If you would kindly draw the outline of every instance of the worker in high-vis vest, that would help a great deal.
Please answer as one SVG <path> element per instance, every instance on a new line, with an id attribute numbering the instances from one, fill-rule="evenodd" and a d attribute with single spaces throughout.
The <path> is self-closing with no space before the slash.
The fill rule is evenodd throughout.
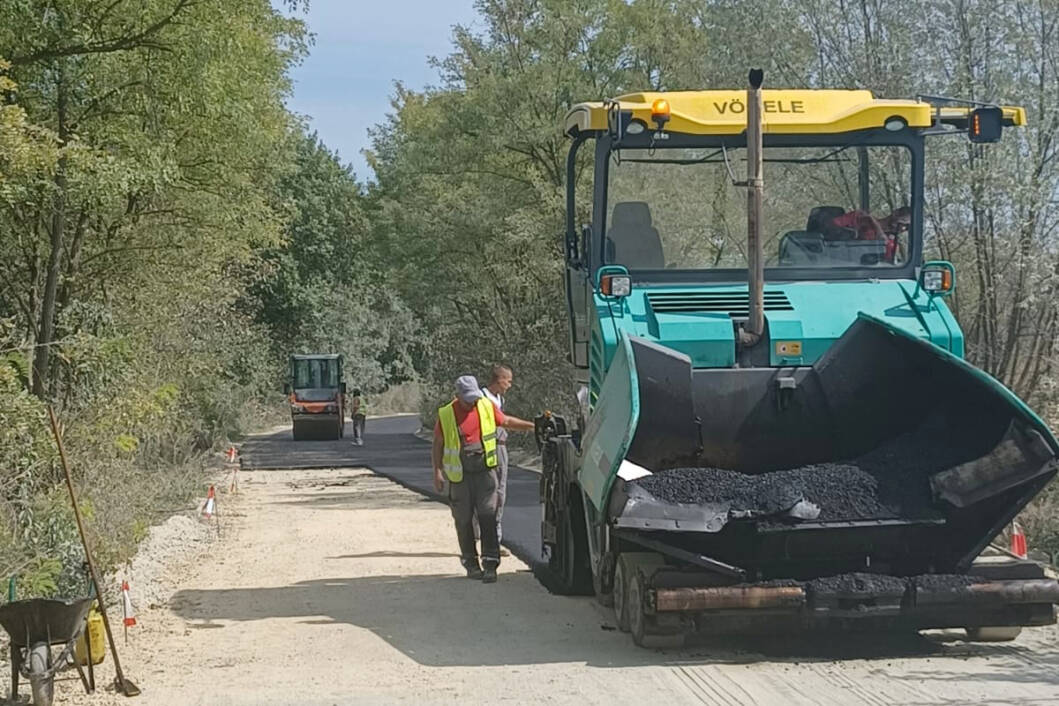
<path id="1" fill-rule="evenodd" d="M 364 446 L 364 433 L 366 421 L 366 404 L 360 390 L 355 388 L 351 400 L 351 408 L 350 417 L 353 424 L 353 445 L 360 446 Z"/>
<path id="2" fill-rule="evenodd" d="M 504 396 L 513 384 L 513 371 L 509 366 L 497 363 L 491 366 L 489 382 L 482 390 L 484 396 L 493 402 L 499 410 L 504 411 Z M 497 430 L 498 456 L 498 498 L 496 518 L 497 522 L 498 541 L 502 542 L 502 518 L 506 495 L 508 469 L 507 432 L 502 428 Z M 505 555 L 505 551 L 501 545 L 501 556 Z"/>
<path id="3" fill-rule="evenodd" d="M 503 414 L 490 399 L 485 398 L 475 377 L 468 375 L 457 378 L 455 399 L 438 410 L 438 420 L 435 426 L 432 453 L 435 489 L 440 493 L 448 482 L 448 497 L 456 529 L 462 563 L 469 578 L 480 579 L 486 583 L 496 582 L 500 557 L 496 523 L 498 476 L 497 428 L 513 431 L 534 431 L 534 423 Z M 473 521 L 476 513 L 479 521 L 481 536 L 481 565 L 479 561 Z"/>

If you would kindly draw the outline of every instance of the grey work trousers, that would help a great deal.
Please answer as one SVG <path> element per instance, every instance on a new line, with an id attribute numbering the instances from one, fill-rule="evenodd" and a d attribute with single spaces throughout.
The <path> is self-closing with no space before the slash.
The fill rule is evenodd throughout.
<path id="1" fill-rule="evenodd" d="M 506 495 L 506 490 L 508 474 L 508 452 L 506 444 L 499 444 L 497 448 L 498 463 L 497 470 L 498 479 L 497 488 L 497 499 L 496 520 L 498 544 L 502 539 L 502 518 Z"/>
<path id="2" fill-rule="evenodd" d="M 493 469 L 483 472 L 465 472 L 461 481 L 457 483 L 449 482 L 449 497 L 452 514 L 455 524 L 462 562 L 466 566 L 476 564 L 478 559 L 477 544 L 475 540 L 474 519 L 477 515 L 481 522 L 482 562 L 486 565 L 497 566 L 500 560 L 496 518 L 497 504 L 497 471 Z"/>
<path id="3" fill-rule="evenodd" d="M 498 444 L 497 449 L 497 456 L 498 462 L 496 470 L 498 478 L 497 485 L 497 503 L 496 518 L 498 545 L 502 542 L 502 517 L 506 496 L 506 489 L 508 474 L 508 452 L 506 444 Z M 476 538 L 481 537 L 478 517 L 475 515 L 473 522 L 474 533 Z"/>

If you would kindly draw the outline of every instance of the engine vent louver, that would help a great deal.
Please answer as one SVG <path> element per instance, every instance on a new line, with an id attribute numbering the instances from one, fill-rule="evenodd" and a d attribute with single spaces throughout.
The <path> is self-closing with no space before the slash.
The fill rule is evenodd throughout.
<path id="1" fill-rule="evenodd" d="M 747 294 L 735 292 L 708 292 L 654 292 L 647 295 L 650 306 L 655 313 L 724 313 L 736 317 L 744 317 L 749 315 L 749 298 Z M 792 311 L 793 307 L 783 291 L 765 291 L 764 296 L 764 311 Z"/>

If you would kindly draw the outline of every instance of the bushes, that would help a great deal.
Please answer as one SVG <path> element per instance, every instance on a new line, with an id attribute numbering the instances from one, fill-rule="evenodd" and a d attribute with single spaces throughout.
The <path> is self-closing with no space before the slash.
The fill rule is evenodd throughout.
<path id="1" fill-rule="evenodd" d="M 182 511 L 199 495 L 207 478 L 206 452 L 266 422 L 272 410 L 266 392 L 278 373 L 267 357 L 267 335 L 232 309 L 231 297 L 217 296 L 207 305 L 197 307 L 198 316 L 186 316 L 146 329 L 139 313 L 119 312 L 97 336 L 82 335 L 59 350 L 66 381 L 65 393 L 55 402 L 63 429 L 64 440 L 88 533 L 101 567 L 115 566 L 129 557 L 148 528 L 170 513 Z M 26 391 L 23 369 L 25 358 L 9 355 L 0 368 L 0 512 L 0 580 L 18 573 L 19 596 L 67 594 L 84 591 L 81 567 L 83 556 L 43 402 Z M 228 324 L 216 331 L 204 323 L 217 317 Z"/>
<path id="2" fill-rule="evenodd" d="M 419 411 L 423 400 L 423 386 L 420 382 L 408 381 L 391 386 L 380 394 L 367 397 L 368 412 L 373 415 L 412 413 Z"/>
<path id="3" fill-rule="evenodd" d="M 105 409 L 63 414 L 64 442 L 87 531 L 100 567 L 112 567 L 129 558 L 147 528 L 169 513 L 186 510 L 207 479 L 206 456 L 194 450 L 197 439 L 216 439 L 216 431 L 181 419 L 193 419 L 192 400 L 176 397 L 166 406 L 159 406 L 120 433 Z M 84 558 L 52 436 L 42 404 L 19 388 L 0 388 L 0 404 L 5 422 L 0 427 L 0 463 L 3 492 L 0 502 L 0 580 L 17 574 L 19 597 L 79 594 L 85 589 L 82 565 Z M 137 406 L 144 398 L 135 391 L 126 391 L 133 401 L 115 400 L 115 407 Z M 247 416 L 225 418 L 223 428 L 236 433 Z M 0 384 L 11 377 L 0 368 Z"/>

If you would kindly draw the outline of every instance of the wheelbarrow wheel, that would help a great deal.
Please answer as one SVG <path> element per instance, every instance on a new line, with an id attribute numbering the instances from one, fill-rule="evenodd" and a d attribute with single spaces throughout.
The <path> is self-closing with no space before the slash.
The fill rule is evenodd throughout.
<path id="1" fill-rule="evenodd" d="M 51 657 L 49 645 L 45 643 L 38 643 L 30 648 L 27 661 L 33 706 L 51 706 L 53 702 L 54 690 L 54 674 L 51 668 Z"/>

